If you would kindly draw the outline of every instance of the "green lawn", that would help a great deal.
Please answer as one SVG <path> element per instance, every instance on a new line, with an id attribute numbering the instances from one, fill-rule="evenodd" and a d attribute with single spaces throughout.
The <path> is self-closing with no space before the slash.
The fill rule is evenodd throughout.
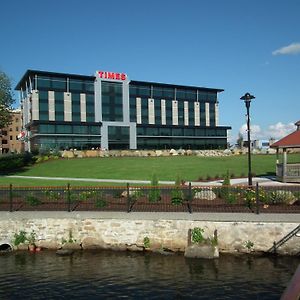
<path id="1" fill-rule="evenodd" d="M 183 180 L 190 181 L 194 181 L 200 178 L 205 179 L 209 176 L 213 178 L 218 175 L 220 178 L 228 171 L 236 177 L 242 176 L 246 176 L 248 171 L 247 156 L 242 154 L 241 156 L 213 157 L 180 156 L 172 157 L 124 157 L 94 158 L 70 159 L 59 159 L 37 164 L 26 170 L 12 175 L 35 176 L 64 177 L 85 178 L 114 179 L 151 180 L 152 174 L 155 173 L 159 180 L 175 180 L 178 174 Z M 258 176 L 275 174 L 275 167 L 276 155 L 252 155 L 252 168 L 254 173 Z M 299 161 L 300 154 L 288 155 L 289 162 L 294 162 Z M 12 179 L 0 177 L 0 185 L 12 181 Z M 96 183 L 76 182 L 76 185 L 99 185 Z M 37 179 L 29 181 L 34 185 L 40 185 L 43 183 Z M 53 185 L 65 183 L 51 180 L 48 184 Z"/>
<path id="2" fill-rule="evenodd" d="M 41 186 L 43 187 L 48 186 L 65 186 L 69 183 L 73 186 L 125 186 L 126 184 L 120 183 L 94 182 L 84 181 L 52 180 L 41 179 L 21 178 L 11 178 L 0 176 L 0 186 L 9 186 L 7 185 L 11 184 L 14 186 L 29 186 L 27 187 L 34 186 L 34 187 Z"/>

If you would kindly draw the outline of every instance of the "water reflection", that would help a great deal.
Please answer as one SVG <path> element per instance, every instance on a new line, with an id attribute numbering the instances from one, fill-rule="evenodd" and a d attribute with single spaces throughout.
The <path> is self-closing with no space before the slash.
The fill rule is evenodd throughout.
<path id="1" fill-rule="evenodd" d="M 93 251 L 76 252 L 73 256 L 61 257 L 52 252 L 45 251 L 37 254 L 21 253 L 14 253 L 0 256 L 0 299 L 70 299 L 96 299 L 119 298 L 138 299 L 143 298 L 152 299 L 278 299 L 300 262 L 300 258 L 286 257 L 258 257 L 222 255 L 218 260 L 186 259 L 181 255 L 163 256 L 158 254 L 125 252 Z"/>

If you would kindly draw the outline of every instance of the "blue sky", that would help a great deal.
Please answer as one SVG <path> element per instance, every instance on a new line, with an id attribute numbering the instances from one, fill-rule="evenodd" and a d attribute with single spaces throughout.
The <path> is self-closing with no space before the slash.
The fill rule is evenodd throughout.
<path id="1" fill-rule="evenodd" d="M 0 69 L 8 74 L 15 85 L 27 69 L 34 69 L 90 75 L 97 70 L 103 70 L 127 73 L 130 79 L 219 88 L 226 90 L 219 95 L 220 107 L 220 125 L 232 125 L 231 140 L 235 141 L 237 134 L 245 122 L 245 105 L 239 98 L 248 91 L 256 97 L 251 106 L 252 135 L 258 138 L 280 137 L 294 129 L 292 124 L 300 119 L 300 27 L 299 22 L 300 0 L 254 0 L 250 1 L 240 0 L 149 1 L 102 1 L 98 0 L 47 1 L 30 0 L 24 1 L 11 0 L 1 2 L 1 11 L 0 26 L 1 30 Z"/>

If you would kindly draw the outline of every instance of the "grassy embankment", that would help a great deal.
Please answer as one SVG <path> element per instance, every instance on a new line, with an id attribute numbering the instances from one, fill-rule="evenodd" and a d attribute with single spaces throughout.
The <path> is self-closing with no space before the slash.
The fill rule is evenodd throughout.
<path id="1" fill-rule="evenodd" d="M 151 180 L 152 174 L 155 173 L 159 180 L 175 180 L 178 174 L 184 181 L 194 181 L 206 179 L 212 179 L 216 177 L 222 178 L 227 171 L 235 177 L 239 177 L 246 176 L 248 171 L 247 156 L 243 155 L 240 156 L 218 157 L 202 157 L 188 156 L 166 157 L 125 157 L 65 159 L 54 160 L 34 165 L 26 170 L 10 175 L 54 177 L 88 178 L 103 179 Z M 276 155 L 252 155 L 252 166 L 253 172 L 258 176 L 275 174 L 275 169 Z M 0 185 L 6 185 L 10 183 L 14 185 L 36 186 L 45 185 L 66 185 L 68 181 L 32 179 L 23 179 L 0 177 Z M 71 181 L 72 185 L 90 186 L 101 185 L 117 185 L 106 183 Z M 300 162 L 300 154 L 291 154 L 288 156 L 289 162 Z"/>

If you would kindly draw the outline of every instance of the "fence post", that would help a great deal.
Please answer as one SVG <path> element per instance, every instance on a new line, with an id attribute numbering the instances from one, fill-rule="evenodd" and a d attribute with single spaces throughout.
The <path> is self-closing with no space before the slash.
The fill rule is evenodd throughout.
<path id="1" fill-rule="evenodd" d="M 130 202 L 129 187 L 129 183 L 127 183 L 126 191 L 127 201 L 127 213 L 130 213 L 131 209 L 130 206 Z"/>
<path id="2" fill-rule="evenodd" d="M 257 181 L 256 186 L 255 192 L 256 208 L 256 214 L 257 214 L 261 213 L 259 211 L 259 185 Z"/>
<path id="3" fill-rule="evenodd" d="M 10 207 L 9 211 L 12 212 L 13 212 L 13 197 L 12 184 L 10 184 L 9 187 L 9 195 Z"/>
<path id="4" fill-rule="evenodd" d="M 191 182 L 189 182 L 188 198 L 188 202 L 187 204 L 189 213 L 191 214 L 192 212 L 191 202 L 192 200 L 192 193 Z"/>
<path id="5" fill-rule="evenodd" d="M 70 187 L 70 183 L 68 183 L 67 186 L 67 193 L 68 207 L 68 212 L 71 212 L 71 200 Z"/>

